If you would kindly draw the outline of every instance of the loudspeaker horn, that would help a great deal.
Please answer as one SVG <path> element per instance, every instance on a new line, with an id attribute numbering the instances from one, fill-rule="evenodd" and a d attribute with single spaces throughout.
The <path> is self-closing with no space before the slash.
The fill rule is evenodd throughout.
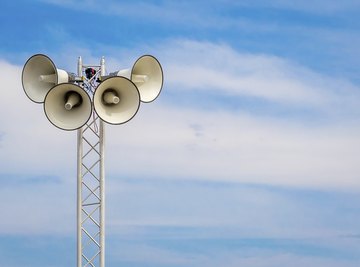
<path id="1" fill-rule="evenodd" d="M 140 95 L 138 90 L 134 83 L 128 79 L 124 77 L 119 77 L 111 77 L 103 81 L 97 88 L 93 96 L 93 102 L 95 111 L 100 118 L 104 121 L 110 124 L 121 124 L 126 122 L 130 120 L 134 117 L 138 110 L 140 105 Z"/>
<path id="2" fill-rule="evenodd" d="M 47 56 L 42 54 L 36 54 L 29 58 L 25 64 L 22 73 L 22 85 L 25 92 L 28 97 L 33 101 L 37 103 L 41 103 L 44 102 L 45 97 L 49 90 L 56 85 L 62 83 L 66 83 L 70 81 L 70 77 L 74 74 L 67 73 L 65 70 L 57 69 L 55 65 L 51 59 Z"/>
<path id="3" fill-rule="evenodd" d="M 82 127 L 89 119 L 92 113 L 92 105 L 90 96 L 86 92 L 83 88 L 74 84 L 68 83 L 61 83 L 61 84 L 54 86 L 47 94 L 45 98 L 44 105 L 44 110 L 47 117 L 50 122 L 57 127 L 64 130 L 74 130 Z"/>
<path id="4" fill-rule="evenodd" d="M 163 73 L 162 68 L 158 60 L 154 56 L 148 55 L 143 55 L 136 61 L 131 70 L 127 69 L 112 73 L 110 75 L 122 76 L 127 78 L 131 80 L 137 87 L 139 91 L 141 101 L 146 103 L 154 101 L 160 93 L 163 85 Z"/>

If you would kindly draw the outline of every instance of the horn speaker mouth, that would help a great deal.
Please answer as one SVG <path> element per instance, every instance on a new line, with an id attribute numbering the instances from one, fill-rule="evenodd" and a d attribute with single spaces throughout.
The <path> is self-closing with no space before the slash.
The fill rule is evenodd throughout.
<path id="1" fill-rule="evenodd" d="M 51 88 L 58 83 L 58 79 L 57 70 L 55 65 L 51 59 L 47 56 L 42 54 L 35 54 L 29 58 L 26 62 L 22 71 L 22 86 L 25 93 L 29 99 L 36 103 L 43 103 L 46 95 Z M 52 77 L 51 79 L 47 79 L 48 77 Z"/>
<path id="2" fill-rule="evenodd" d="M 52 124 L 61 129 L 70 131 L 78 129 L 82 127 L 90 119 L 92 112 L 92 105 L 90 97 L 86 91 L 82 88 L 74 84 L 68 83 L 63 83 L 53 87 L 47 94 L 45 98 L 44 105 L 44 111 L 48 119 Z"/>
<path id="3" fill-rule="evenodd" d="M 138 111 L 140 104 L 140 95 L 138 90 L 135 84 L 130 80 L 124 77 L 120 76 L 114 76 L 116 77 L 111 77 L 103 81 L 97 88 L 94 93 L 93 98 L 94 109 L 98 116 L 105 122 L 116 125 L 125 123 L 132 119 Z"/>
<path id="4" fill-rule="evenodd" d="M 153 56 L 149 55 L 143 55 L 135 62 L 131 71 L 131 79 L 135 84 L 138 88 L 140 94 L 141 102 L 148 103 L 154 101 L 158 97 L 161 92 L 163 85 L 163 71 L 161 65 L 157 59 Z"/>

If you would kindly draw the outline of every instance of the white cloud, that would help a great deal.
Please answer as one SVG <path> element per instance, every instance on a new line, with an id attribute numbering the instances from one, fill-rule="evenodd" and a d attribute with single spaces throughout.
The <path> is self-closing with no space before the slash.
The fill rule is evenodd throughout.
<path id="1" fill-rule="evenodd" d="M 13 173 L 26 174 L 40 173 L 44 175 L 56 172 L 64 174 L 64 166 L 69 166 L 68 159 L 71 158 L 75 159 L 75 143 L 76 133 L 62 132 L 56 129 L 49 123 L 44 113 L 42 104 L 36 104 L 27 98 L 22 88 L 21 81 L 21 67 L 15 66 L 1 60 L 0 65 L 4 75 L 3 86 L 0 92 L 1 99 L 3 100 L 0 109 L 2 115 L 0 118 L 0 130 L 3 134 L 0 144 L 0 148 L 1 152 L 0 156 L 2 173 Z"/>
<path id="2" fill-rule="evenodd" d="M 206 258 L 197 257 L 192 261 L 196 264 L 189 264 L 188 266 L 205 266 L 215 267 L 224 262 L 226 262 L 226 266 L 233 267 L 243 266 L 260 267 L 268 267 L 285 266 L 300 267 L 304 266 L 315 267 L 323 266 L 332 267 L 344 266 L 345 267 L 353 267 L 357 266 L 358 262 L 349 260 L 338 259 L 336 260 L 323 257 L 315 257 L 309 256 L 297 255 L 293 253 L 285 253 L 287 252 L 279 253 L 272 253 L 269 251 L 265 252 L 265 253 L 260 250 L 256 250 L 257 255 L 249 256 L 245 256 L 234 254 L 226 253 L 222 253 L 218 254 L 214 257 L 210 257 Z M 265 255 L 258 256 L 260 253 L 264 253 Z"/>
<path id="3" fill-rule="evenodd" d="M 81 10 L 92 13 L 128 17 L 133 17 L 149 19 L 158 19 L 174 21 L 181 21 L 183 18 L 183 14 L 186 13 L 188 18 L 192 21 L 196 21 L 201 23 L 201 19 L 196 16 L 193 7 L 194 3 L 176 2 L 169 2 L 153 3 L 146 1 L 127 1 L 119 2 L 111 0 L 105 1 L 102 4 L 100 9 L 98 2 L 91 0 L 83 0 L 79 1 L 69 0 L 64 1 L 54 0 L 39 0 L 42 2 L 77 10 Z"/>
<path id="4" fill-rule="evenodd" d="M 268 79 L 272 79 L 271 85 L 283 83 L 282 78 L 289 87 L 293 83 L 302 85 L 290 90 L 303 97 L 298 100 L 287 92 L 287 85 L 281 88 L 285 95 L 282 100 L 279 92 L 269 93 L 265 87 L 256 88 L 256 97 L 261 97 L 292 109 L 286 102 L 293 101 L 300 107 L 308 105 L 327 112 L 326 121 L 318 124 L 307 123 L 305 118 L 294 119 L 277 115 L 254 115 L 249 110 L 231 111 L 225 107 L 212 110 L 203 110 L 196 107 L 184 107 L 173 102 L 172 106 L 165 102 L 171 96 L 161 97 L 151 104 L 142 104 L 137 116 L 124 126 L 106 126 L 106 170 L 109 177 L 161 177 L 167 179 L 196 179 L 296 186 L 301 187 L 332 188 L 357 191 L 360 185 L 358 175 L 360 168 L 357 160 L 360 149 L 359 135 L 360 129 L 347 114 L 357 112 L 358 99 L 355 87 L 349 83 L 317 74 L 278 58 L 262 55 L 241 54 L 226 46 L 207 43 L 177 41 L 151 50 L 159 51 L 159 59 L 163 64 L 165 75 L 164 95 L 171 91 L 182 91 L 186 99 L 188 91 L 199 90 L 204 94 L 215 89 L 219 95 L 254 95 L 251 90 L 238 93 L 236 86 L 229 88 L 211 77 L 215 81 L 210 88 L 205 87 L 210 83 L 205 79 L 199 79 L 198 69 L 215 71 L 220 64 L 220 74 L 234 84 L 238 77 L 247 78 L 267 85 Z M 0 98 L 4 100 L 0 106 L 1 118 L 0 161 L 2 173 L 1 179 L 6 179 L 6 174 L 26 176 L 60 176 L 60 184 L 41 185 L 17 189 L 17 194 L 22 195 L 14 201 L 13 188 L 1 188 L 2 209 L 10 215 L 1 224 L 5 232 L 28 232 L 53 231 L 50 226 L 59 221 L 65 222 L 57 231 L 64 233 L 71 232 L 71 221 L 75 213 L 76 133 L 60 131 L 49 123 L 43 113 L 42 105 L 32 103 L 24 94 L 21 84 L 21 67 L 1 61 L 0 65 L 4 77 Z M 127 218 L 122 218 L 122 223 L 132 225 L 140 221 L 156 225 L 162 220 L 165 225 L 205 225 L 212 226 L 229 225 L 233 218 L 227 213 L 222 214 L 223 221 L 211 220 L 211 211 L 202 211 L 203 219 L 184 212 L 168 220 L 160 214 L 158 218 L 142 214 L 133 214 L 126 210 Z M 179 79 L 175 70 L 178 62 L 192 70 L 185 79 Z M 295 234 L 291 229 L 276 229 L 278 222 L 274 220 L 272 233 Z M 51 214 L 53 207 L 73 207 L 49 217 L 43 214 Z M 114 201 L 118 200 L 115 181 L 109 189 Z M 334 108 L 348 111 L 335 116 L 330 111 Z M 135 55 L 139 51 L 125 51 L 119 50 L 119 54 Z M 92 60 L 91 53 L 85 51 L 85 62 Z M 258 229 L 270 233 L 268 228 L 258 225 Z M 24 214 L 26 219 L 18 219 L 18 212 Z M 112 225 L 118 225 L 117 217 L 113 217 Z M 309 227 L 306 231 L 313 233 L 318 229 Z M 71 56 L 67 50 L 58 54 Z M 274 203 L 277 199 L 271 198 L 265 202 Z M 64 58 L 58 66 L 63 69 Z M 318 96 L 314 102 L 312 93 Z M 249 218 L 255 219 L 249 210 Z M 43 193 L 34 195 L 34 190 Z M 73 54 L 75 63 L 78 55 Z M 84 51 L 75 48 L 76 53 Z M 332 228 L 323 231 L 333 232 Z M 243 225 L 250 224 L 246 220 Z"/>
<path id="5" fill-rule="evenodd" d="M 124 127 L 112 127 L 108 131 L 108 162 L 109 168 L 115 172 L 134 175 L 147 175 L 167 177 L 184 177 L 234 181 L 256 183 L 271 183 L 288 185 L 326 187 L 348 187 L 359 186 L 357 174 L 359 170 L 356 161 L 360 144 L 357 137 L 360 129 L 355 126 L 347 126 L 344 130 L 335 126 L 311 127 L 270 118 L 258 118 L 241 114 L 229 114 L 225 112 L 206 112 L 191 110 L 180 110 L 169 107 L 157 106 L 141 109 L 140 113 L 129 126 Z M 123 168 L 116 171 L 118 164 L 122 164 Z"/>
<path id="6" fill-rule="evenodd" d="M 16 183 L 12 186 L 6 185 L 6 176 L 2 175 L 0 179 L 3 185 L 0 191 L 0 197 L 1 201 L 0 205 L 1 215 L 2 219 L 0 223 L 0 235 L 32 235 L 36 234 L 41 235 L 67 235 L 71 234 L 75 235 L 76 225 L 76 206 L 75 183 L 68 182 L 52 183 L 50 181 L 46 184 L 28 182 L 22 183 Z M 69 180 L 72 177 L 65 177 Z"/>
<path id="7" fill-rule="evenodd" d="M 223 94 L 257 97 L 284 105 L 302 105 L 315 107 L 320 109 L 343 105 L 344 100 L 354 111 L 360 98 L 357 88 L 348 82 L 322 75 L 278 57 L 266 55 L 258 55 L 243 53 L 239 53 L 228 46 L 223 44 L 203 43 L 184 40 L 171 45 L 171 50 L 161 46 L 164 51 L 166 82 L 173 88 L 187 90 L 213 90 Z"/>
<path id="8" fill-rule="evenodd" d="M 354 85 L 317 74 L 278 58 L 262 55 L 241 54 L 224 45 L 181 41 L 154 49 L 160 51 L 159 58 L 165 70 L 164 95 L 171 90 L 182 92 L 184 98 L 189 97 L 188 92 L 199 90 L 203 95 L 214 89 L 219 95 L 254 96 L 251 83 L 262 84 L 278 85 L 279 89 L 270 93 L 265 85 L 255 88 L 255 97 L 263 98 L 291 109 L 291 100 L 300 107 L 311 105 L 316 113 L 320 110 L 325 113 L 326 122 L 315 124 L 306 122 L 306 118 L 291 118 L 278 115 L 255 115 L 247 110 L 232 111 L 222 106 L 209 110 L 203 110 L 196 107 L 184 107 L 173 101 L 171 105 L 165 101 L 172 96 L 161 97 L 151 104 L 142 104 L 137 116 L 124 126 L 106 126 L 106 171 L 110 177 L 161 177 L 165 179 L 196 179 L 290 186 L 358 190 L 360 185 L 358 175 L 360 168 L 357 160 L 360 149 L 359 135 L 360 129 L 354 122 L 359 100 Z M 2 210 L 8 214 L 7 220 L 1 222 L 1 229 L 8 233 L 54 232 L 51 226 L 60 221 L 64 224 L 55 231 L 67 233 L 74 231 L 73 219 L 75 213 L 76 133 L 60 131 L 49 123 L 44 115 L 42 105 L 32 103 L 24 94 L 21 84 L 21 68 L 1 60 L 0 67 L 4 76 L 0 96 L 2 100 L 0 123 L 0 164 L 2 172 L 1 180 L 17 176 L 29 177 L 29 187 L 17 187 L 16 194 L 22 197 L 14 198 L 13 186 L 1 188 Z M 166 225 L 230 225 L 233 218 L 226 212 L 220 216 L 223 220 L 211 220 L 211 211 L 202 211 L 203 219 L 184 212 L 170 218 L 162 216 L 160 211 L 156 210 L 157 218 L 148 213 L 134 214 L 126 210 L 127 218 L 122 218 L 122 224 L 135 225 L 141 220 L 148 225 L 157 225 L 161 222 Z M 57 184 L 42 184 L 30 186 L 33 176 L 60 176 Z M 256 226 L 267 233 L 295 234 L 291 229 L 277 229 L 278 222 L 274 221 L 272 232 L 266 227 Z M 243 90 L 239 94 L 236 84 L 240 77 L 248 81 L 248 90 Z M 210 75 L 221 65 L 219 82 Z M 49 216 L 55 207 L 73 207 Z M 137 51 L 119 51 L 120 54 L 134 55 Z M 92 54 L 85 51 L 85 61 L 89 62 Z M 335 117 L 331 109 L 341 109 Z M 115 182 L 110 190 L 117 194 Z M 317 229 L 311 227 L 306 230 L 312 233 Z M 116 216 L 111 223 L 118 226 Z M 184 72 L 188 75 L 183 79 L 179 78 Z M 273 203 L 276 199 L 271 198 L 266 202 Z M 331 227 L 323 232 L 334 232 Z M 220 81 L 221 76 L 229 82 Z M 24 218 L 19 219 L 19 214 L 23 214 Z M 243 225 L 250 223 L 237 221 Z M 248 210 L 250 218 L 255 219 Z M 291 88 L 293 83 L 299 85 Z"/>
<path id="9" fill-rule="evenodd" d="M 307 123 L 307 117 L 283 117 L 279 115 L 255 115 L 246 110 L 232 111 L 222 106 L 209 110 L 178 106 L 175 101 L 171 107 L 162 97 L 150 104 L 142 104 L 138 114 L 132 121 L 124 125 L 107 127 L 107 171 L 121 175 L 147 175 L 164 177 L 193 178 L 272 184 L 302 186 L 355 188 L 360 185 L 357 174 L 360 170 L 356 161 L 360 144 L 358 137 L 360 129 L 354 122 L 359 112 L 358 104 L 360 100 L 356 87 L 350 83 L 321 75 L 282 59 L 264 55 L 242 54 L 225 45 L 184 41 L 177 41 L 151 49 L 160 51 L 159 58 L 164 67 L 165 79 L 163 94 L 172 91 L 183 92 L 183 98 L 188 97 L 187 92 L 198 90 L 204 94 L 212 90 L 220 95 L 247 96 L 265 99 L 291 110 L 294 104 L 301 109 L 310 106 L 314 115 L 324 118 L 318 122 Z M 9 99 L 1 107 L 1 113 L 8 115 L 1 117 L 2 133 L 0 157 L 4 172 L 22 172 L 67 174 L 75 170 L 76 134 L 60 131 L 48 123 L 41 106 L 31 103 L 22 92 L 20 81 L 21 69 L 2 61 L 1 66 L 5 74 L 4 87 L 10 90 L 1 90 L 1 99 Z"/>
<path id="10" fill-rule="evenodd" d="M 160 233 L 155 231 L 145 232 L 155 227 L 160 230 L 161 228 L 174 229 L 175 238 L 286 238 L 317 239 L 342 236 L 357 232 L 356 220 L 360 217 L 352 212 L 356 205 L 357 194 L 326 193 L 318 191 L 296 190 L 287 188 L 254 186 L 249 186 L 227 183 L 215 183 L 193 182 L 159 180 L 146 177 L 140 179 L 132 178 L 117 180 L 120 175 L 110 176 L 107 181 L 108 189 L 108 208 L 112 218 L 108 221 L 109 231 L 114 234 L 129 233 L 134 237 L 139 236 L 153 237 Z M 179 227 L 188 229 L 180 236 L 176 236 L 176 231 Z M 337 216 L 333 214 L 342 214 Z"/>
<path id="11" fill-rule="evenodd" d="M 351 83 L 322 75 L 282 59 L 264 55 L 241 54 L 224 45 L 186 41 L 179 41 L 153 50 L 161 51 L 159 57 L 164 67 L 165 79 L 164 93 L 171 90 L 181 92 L 185 100 L 188 91 L 199 91 L 205 94 L 210 91 L 216 91 L 219 95 L 242 96 L 251 96 L 264 99 L 291 110 L 294 105 L 301 109 L 311 107 L 310 113 L 321 118 L 318 122 L 307 123 L 308 116 L 297 118 L 267 115 L 259 117 L 244 109 L 234 112 L 216 107 L 211 111 L 194 108 L 177 106 L 175 100 L 170 107 L 161 98 L 152 105 L 142 105 L 137 117 L 130 124 L 119 127 L 112 127 L 108 132 L 108 140 L 114 148 L 108 151 L 110 169 L 114 169 L 118 158 L 127 168 L 121 171 L 134 175 L 142 173 L 161 176 L 200 177 L 207 179 L 227 179 L 240 182 L 269 183 L 303 186 L 330 187 L 337 186 L 351 187 L 358 184 L 356 160 L 359 146 L 358 138 L 359 128 L 354 122 L 359 112 L 358 104 L 360 100 L 357 88 Z M 125 149 L 127 155 L 116 154 Z M 244 80 L 249 82 L 244 86 Z"/>

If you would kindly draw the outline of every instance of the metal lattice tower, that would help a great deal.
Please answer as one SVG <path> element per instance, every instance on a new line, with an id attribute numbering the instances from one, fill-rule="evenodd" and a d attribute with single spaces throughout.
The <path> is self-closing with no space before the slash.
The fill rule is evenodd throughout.
<path id="1" fill-rule="evenodd" d="M 92 119 L 84 126 L 78 130 L 78 138 L 77 143 L 78 147 L 77 186 L 77 267 L 96 266 L 105 267 L 105 195 L 104 154 L 104 123 L 93 110 Z M 83 71 L 90 66 L 82 66 L 81 59 L 79 57 L 78 70 L 78 75 L 84 79 L 83 87 L 91 95 L 95 90 L 98 84 L 96 82 L 100 74 L 105 72 L 104 60 L 101 61 L 101 66 L 91 66 L 97 72 L 90 78 L 86 78 Z"/>
<path id="2" fill-rule="evenodd" d="M 83 66 L 81 56 L 78 60 L 77 75 L 57 68 L 53 61 L 47 56 L 43 54 L 35 54 L 26 61 L 22 74 L 22 83 L 25 94 L 35 103 L 43 103 L 45 115 L 52 124 L 62 130 L 77 130 L 77 267 L 105 267 L 105 182 L 104 159 L 104 123 L 117 125 L 125 123 L 132 119 L 138 111 L 141 102 L 149 103 L 157 98 L 163 86 L 163 74 L 161 66 L 155 57 L 148 55 L 144 55 L 138 58 L 131 69 L 119 70 L 106 75 L 104 57 L 100 60 L 100 65 L 92 66 Z"/>

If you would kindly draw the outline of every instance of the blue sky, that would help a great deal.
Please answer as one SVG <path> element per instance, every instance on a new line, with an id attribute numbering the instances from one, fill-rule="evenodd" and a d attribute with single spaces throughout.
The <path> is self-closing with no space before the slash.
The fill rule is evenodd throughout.
<path id="1" fill-rule="evenodd" d="M 2 72 L 0 131 L 0 267 L 38 266 L 74 266 L 76 261 L 76 133 L 60 131 L 48 122 L 41 106 L 30 102 L 21 88 L 21 73 L 23 65 L 30 56 L 37 53 L 47 54 L 59 68 L 75 72 L 77 58 L 81 55 L 85 64 L 97 64 L 104 55 L 108 72 L 131 67 L 135 60 L 143 54 L 151 54 L 158 58 L 163 67 L 165 80 L 161 96 L 152 104 L 142 104 L 136 117 L 123 126 L 106 126 L 107 251 L 106 258 L 108 266 L 141 267 L 163 266 L 190 267 L 244 266 L 248 267 L 299 266 L 353 267 L 360 265 L 360 166 L 358 162 L 360 154 L 360 83 L 359 22 L 360 2 L 351 0 L 335 1 L 316 0 L 312 1 L 284 0 L 136 1 L 19 0 L 3 1 L 0 19 L 0 65 Z"/>

